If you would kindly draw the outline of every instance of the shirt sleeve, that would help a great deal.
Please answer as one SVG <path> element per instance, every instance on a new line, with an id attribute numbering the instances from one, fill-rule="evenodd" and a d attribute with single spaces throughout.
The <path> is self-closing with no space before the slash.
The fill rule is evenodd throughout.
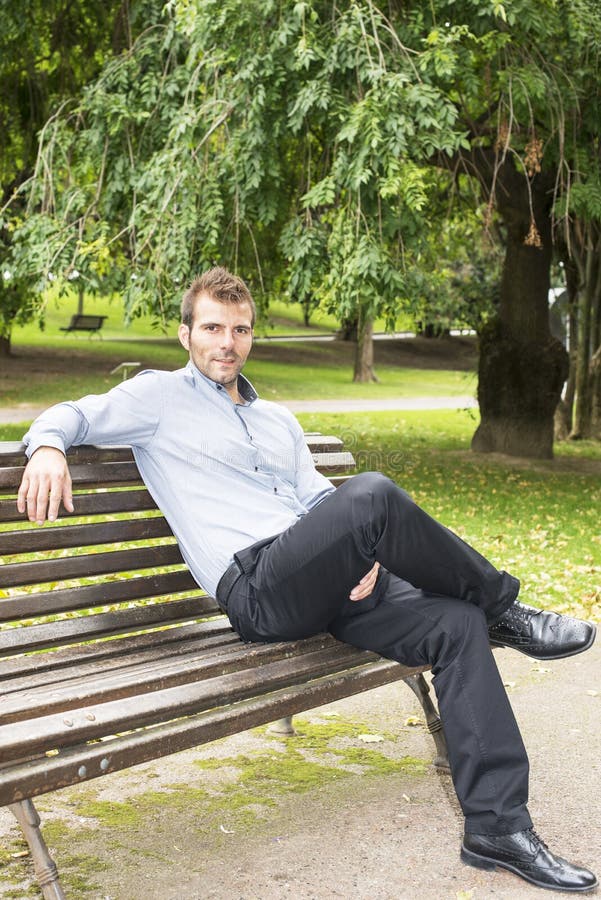
<path id="1" fill-rule="evenodd" d="M 143 447 L 150 443 L 159 424 L 161 398 L 159 373 L 150 370 L 141 373 L 134 378 L 126 381 L 104 394 L 87 396 L 78 401 L 61 403 L 48 409 L 34 421 L 23 439 L 26 446 L 26 453 L 29 458 L 41 446 L 52 446 L 64 452 L 70 447 L 85 443 L 94 444 L 121 444 Z"/>
<path id="2" fill-rule="evenodd" d="M 312 455 L 307 445 L 304 434 L 297 420 L 291 415 L 295 435 L 296 481 L 295 488 L 298 499 L 309 511 L 336 489 L 328 479 L 316 470 Z"/>

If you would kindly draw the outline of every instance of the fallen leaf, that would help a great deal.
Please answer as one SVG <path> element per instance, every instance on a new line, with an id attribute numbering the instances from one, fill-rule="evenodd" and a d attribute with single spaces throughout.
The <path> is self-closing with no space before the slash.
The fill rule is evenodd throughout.
<path id="1" fill-rule="evenodd" d="M 423 720 L 419 716 L 409 715 L 405 720 L 404 724 L 407 726 L 421 726 L 425 724 Z"/>
<path id="2" fill-rule="evenodd" d="M 586 693 L 589 696 L 595 697 L 598 696 L 598 691 L 596 690 L 587 690 Z"/>
<path id="3" fill-rule="evenodd" d="M 358 739 L 366 743 L 372 743 L 383 742 L 384 738 L 380 735 L 376 734 L 371 734 L 367 733 L 358 735 Z"/>
<path id="4" fill-rule="evenodd" d="M 232 834 L 236 833 L 232 830 L 228 829 L 226 829 L 224 825 L 220 825 L 220 830 L 225 834 Z"/>
<path id="5" fill-rule="evenodd" d="M 11 858 L 16 859 L 23 858 L 29 856 L 29 851 L 27 850 L 23 850 L 25 851 L 22 851 L 11 853 Z"/>
<path id="6" fill-rule="evenodd" d="M 404 793 L 403 792 L 402 797 L 405 801 L 410 803 L 411 802 L 411 798 L 406 794 Z"/>

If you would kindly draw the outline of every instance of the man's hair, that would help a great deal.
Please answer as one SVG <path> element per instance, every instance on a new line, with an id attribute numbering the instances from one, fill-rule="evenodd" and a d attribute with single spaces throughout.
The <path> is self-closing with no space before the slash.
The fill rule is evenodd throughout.
<path id="1" fill-rule="evenodd" d="M 181 322 L 188 327 L 192 326 L 195 303 L 198 297 L 204 293 L 217 302 L 235 304 L 248 304 L 251 310 L 251 325 L 254 326 L 256 315 L 256 306 L 249 290 L 243 280 L 223 267 L 214 267 L 195 278 L 183 296 L 181 306 Z"/>

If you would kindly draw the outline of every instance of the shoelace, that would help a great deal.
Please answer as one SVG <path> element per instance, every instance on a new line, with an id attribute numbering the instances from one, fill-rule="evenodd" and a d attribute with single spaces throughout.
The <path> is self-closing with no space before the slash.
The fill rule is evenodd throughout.
<path id="1" fill-rule="evenodd" d="M 548 846 L 545 841 L 541 838 L 535 830 L 533 826 L 527 829 L 530 833 L 534 841 L 538 843 L 544 850 L 549 850 Z"/>
<path id="2" fill-rule="evenodd" d="M 520 603 L 513 606 L 512 611 L 515 617 L 525 622 L 529 621 L 533 617 L 540 614 L 543 610 Z"/>

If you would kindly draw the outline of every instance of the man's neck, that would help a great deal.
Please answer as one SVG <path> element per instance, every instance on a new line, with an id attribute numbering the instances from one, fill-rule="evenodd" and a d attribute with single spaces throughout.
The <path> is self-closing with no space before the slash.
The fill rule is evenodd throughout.
<path id="1" fill-rule="evenodd" d="M 228 385 L 224 385 L 225 389 L 235 405 L 243 402 L 243 399 L 238 389 L 238 379 L 234 384 Z"/>

